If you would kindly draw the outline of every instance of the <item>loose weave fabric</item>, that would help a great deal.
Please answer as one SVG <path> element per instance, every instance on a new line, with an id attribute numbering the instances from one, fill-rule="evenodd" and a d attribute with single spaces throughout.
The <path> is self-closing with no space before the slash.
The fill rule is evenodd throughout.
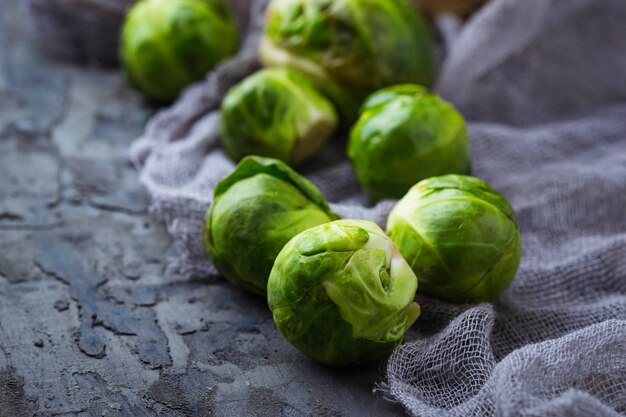
<path id="1" fill-rule="evenodd" d="M 626 413 L 626 3 L 622 0 L 493 0 L 463 25 L 451 17 L 439 19 L 444 56 L 436 89 L 468 118 L 475 174 L 509 197 L 518 217 L 524 253 L 519 272 L 510 288 L 496 304 L 452 305 L 418 295 L 423 314 L 388 361 L 387 370 L 376 389 L 401 404 L 414 416 L 581 416 L 618 416 Z M 219 102 L 229 87 L 259 67 L 256 52 L 265 1 L 237 2 L 238 15 L 252 17 L 241 52 L 184 93 L 177 103 L 157 114 L 148 124 L 144 135 L 132 146 L 132 156 L 154 201 L 152 212 L 166 222 L 170 233 L 180 242 L 182 255 L 173 265 L 188 275 L 220 278 L 204 256 L 199 233 L 201 218 L 211 202 L 213 187 L 235 167 L 219 145 Z M 384 225 L 393 200 L 370 206 L 360 191 L 345 156 L 346 137 L 337 137 L 300 170 L 319 187 L 342 217 L 369 219 Z"/>

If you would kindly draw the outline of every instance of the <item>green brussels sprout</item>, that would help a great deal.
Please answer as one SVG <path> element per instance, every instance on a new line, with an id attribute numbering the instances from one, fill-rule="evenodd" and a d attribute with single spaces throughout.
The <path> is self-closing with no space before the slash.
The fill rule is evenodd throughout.
<path id="1" fill-rule="evenodd" d="M 393 209 L 388 219 L 387 232 L 420 279 L 420 292 L 451 302 L 466 302 L 494 301 L 504 292 L 515 276 L 521 259 L 521 241 L 513 210 L 506 198 L 500 194 L 485 182 L 474 177 L 458 175 L 446 175 L 425 180 L 415 185 Z"/>
<path id="2" fill-rule="evenodd" d="M 366 195 L 374 201 L 386 198 L 400 198 L 417 182 L 428 177 L 447 174 L 469 174 L 470 169 L 469 140 L 464 119 L 452 106 L 422 86 L 414 85 L 398 85 L 381 90 L 371 95 L 362 106 L 360 117 L 352 129 L 348 146 L 348 154 L 356 176 Z"/>
<path id="3" fill-rule="evenodd" d="M 294 167 L 314 155 L 336 129 L 338 120 L 333 104 L 322 94 L 308 77 L 294 70 L 286 68 L 272 68 L 260 71 L 250 76 L 229 91 L 222 104 L 222 117 L 221 122 L 222 142 L 228 155 L 236 161 L 251 154 L 277 158 Z"/>
<path id="4" fill-rule="evenodd" d="M 347 118 L 354 119 L 362 101 L 369 93 L 386 86 L 402 83 L 416 83 L 428 85 L 433 81 L 435 67 L 433 42 L 428 27 L 415 9 L 405 0 L 272 0 L 266 12 L 266 29 L 260 45 L 260 58 L 266 66 L 288 66 L 296 68 L 312 76 L 334 100 Z"/>
<path id="5" fill-rule="evenodd" d="M 262 295 L 266 294 L 267 281 L 276 257 L 285 244 L 294 236 L 307 229 L 339 218 L 329 207 L 321 192 L 311 183 L 280 161 L 272 159 L 253 156 L 244 158 L 232 173 L 221 181 L 215 189 L 213 202 L 204 219 L 202 233 L 205 249 L 210 259 L 225 278 L 240 287 Z"/>
<path id="6" fill-rule="evenodd" d="M 238 45 L 238 35 L 229 6 L 222 0 L 141 0 L 133 6 L 126 16 L 121 39 L 121 60 L 129 79 L 133 85 L 151 99 L 163 102 L 174 100 L 183 88 L 192 82 L 200 79 L 220 61 L 236 52 Z"/>
<path id="7" fill-rule="evenodd" d="M 418 304 L 413 302 L 417 286 L 417 278 L 394 244 L 375 223 L 361 220 L 339 220 L 306 230 L 289 241 L 278 255 L 268 282 L 268 302 L 278 329 L 296 348 L 315 361 L 337 366 L 344 366 L 377 360 L 386 356 L 401 342 L 406 331 L 415 321 L 420 311 Z"/>

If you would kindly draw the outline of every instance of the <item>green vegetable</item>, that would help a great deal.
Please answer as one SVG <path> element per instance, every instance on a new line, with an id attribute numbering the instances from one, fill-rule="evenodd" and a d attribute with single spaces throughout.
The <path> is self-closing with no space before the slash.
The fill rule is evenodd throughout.
<path id="1" fill-rule="evenodd" d="M 417 287 L 417 278 L 392 242 L 375 223 L 359 220 L 340 220 L 309 229 L 294 237 L 280 252 L 273 267 L 268 284 L 268 302 L 278 329 L 292 344 L 310 358 L 317 361 L 338 366 L 355 364 L 377 360 L 386 356 L 401 342 L 406 331 L 414 322 L 419 314 L 419 306 L 413 301 Z"/>
<path id="2" fill-rule="evenodd" d="M 423 87 L 416 85 L 399 85 L 381 90 L 371 95 L 363 105 L 360 117 L 351 130 L 348 151 L 356 176 L 366 195 L 374 201 L 386 198 L 400 198 L 417 182 L 428 177 L 446 174 L 468 174 L 470 170 L 470 163 L 468 136 L 464 119 L 453 107 Z"/>
<path id="3" fill-rule="evenodd" d="M 521 241 L 513 210 L 507 199 L 482 180 L 470 176 L 449 175 L 427 179 L 415 185 L 393 209 L 388 219 L 387 232 L 420 279 L 420 292 L 453 302 L 465 302 L 494 301 L 504 292 L 514 278 L 521 259 Z"/>
<path id="4" fill-rule="evenodd" d="M 386 86 L 402 83 L 431 84 L 434 74 L 433 42 L 427 26 L 415 9 L 405 0 L 273 0 L 268 7 L 266 31 L 261 42 L 260 55 L 262 62 L 268 66 L 288 66 L 299 69 L 313 77 L 335 101 L 347 118 L 354 118 L 362 101 L 369 93 Z"/>
<path id="5" fill-rule="evenodd" d="M 219 271 L 232 283 L 242 288 L 264 295 L 269 275 L 276 256 L 288 241 L 303 230 L 337 219 L 337 215 L 332 212 L 320 191 L 311 183 L 280 161 L 261 157 L 245 157 L 233 172 L 219 183 L 215 190 L 213 203 L 205 216 L 202 233 L 207 254 Z"/>
<path id="6" fill-rule="evenodd" d="M 222 0 L 141 0 L 133 6 L 126 16 L 121 39 L 121 58 L 128 77 L 133 85 L 151 99 L 163 102 L 170 101 L 177 97 L 181 90 L 190 83 L 200 79 L 220 61 L 236 52 L 238 45 L 238 35 L 229 6 Z"/>
<path id="7" fill-rule="evenodd" d="M 338 124 L 337 115 L 332 103 L 322 94 L 308 77 L 294 70 L 285 68 L 273 68 L 260 71 L 250 76 L 229 91 L 222 104 L 222 141 L 228 155 L 237 161 L 247 155 L 253 154 L 277 158 L 293 166 L 298 164 L 314 155 L 317 151 L 333 133 Z"/>

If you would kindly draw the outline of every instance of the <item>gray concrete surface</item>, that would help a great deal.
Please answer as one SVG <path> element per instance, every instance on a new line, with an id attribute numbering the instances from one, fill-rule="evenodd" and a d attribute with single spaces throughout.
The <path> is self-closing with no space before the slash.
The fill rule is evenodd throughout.
<path id="1" fill-rule="evenodd" d="M 381 416 L 402 414 L 402 409 L 371 392 L 382 375 L 381 364 L 355 369 L 336 370 L 307 361 L 279 335 L 263 300 L 235 289 L 225 282 L 190 281 L 164 272 L 167 258 L 174 249 L 165 229 L 147 215 L 148 198 L 126 158 L 127 148 L 152 111 L 128 88 L 118 71 L 79 67 L 49 58 L 34 46 L 24 14 L 15 0 L 0 0 L 0 416 L 309 416 Z"/>

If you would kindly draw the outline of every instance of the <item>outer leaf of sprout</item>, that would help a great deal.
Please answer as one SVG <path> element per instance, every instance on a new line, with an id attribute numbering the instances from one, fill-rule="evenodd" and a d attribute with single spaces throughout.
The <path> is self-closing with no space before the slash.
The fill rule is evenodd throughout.
<path id="1" fill-rule="evenodd" d="M 319 362 L 340 366 L 377 360 L 386 356 L 401 342 L 405 332 L 413 323 L 419 314 L 419 307 L 413 300 L 417 286 L 417 278 L 395 246 L 375 223 L 359 220 L 340 220 L 309 229 L 294 237 L 283 249 L 277 258 L 268 282 L 268 301 L 278 328 L 287 339 L 307 356 Z"/>
<path id="2" fill-rule="evenodd" d="M 361 115 L 351 131 L 348 152 L 355 174 L 365 193 L 371 200 L 375 201 L 386 198 L 401 198 L 416 182 L 429 177 L 447 174 L 468 174 L 470 170 L 469 141 L 464 119 L 453 107 L 421 86 L 408 84 L 395 86 L 383 89 L 369 96 L 361 109 Z"/>
<path id="3" fill-rule="evenodd" d="M 260 71 L 252 75 L 230 90 L 222 104 L 222 142 L 229 156 L 237 161 L 249 154 L 265 156 L 276 158 L 294 166 L 313 156 L 332 134 L 336 128 L 338 123 L 336 112 L 331 102 L 322 94 L 308 77 L 294 70 L 286 68 L 273 68 Z"/>
<path id="4" fill-rule="evenodd" d="M 420 279 L 420 292 L 453 302 L 465 302 L 494 301 L 505 291 L 515 276 L 521 259 L 521 244 L 519 232 L 512 209 L 506 198 L 483 181 L 473 177 L 457 175 L 449 175 L 427 179 L 415 185 L 393 209 L 388 219 L 387 232 Z"/>
<path id="5" fill-rule="evenodd" d="M 274 159 L 258 157 L 246 157 L 230 175 L 221 181 L 215 189 L 213 203 L 205 216 L 202 229 L 203 240 L 207 254 L 219 271 L 235 285 L 262 295 L 266 294 L 266 285 L 275 258 L 286 243 L 298 233 L 311 227 L 339 218 L 329 207 L 321 192 L 311 183 L 280 161 Z"/>
<path id="6" fill-rule="evenodd" d="M 220 61 L 236 52 L 238 44 L 238 36 L 229 7 L 223 0 L 141 0 L 132 7 L 126 17 L 122 33 L 120 55 L 127 75 L 133 85 L 151 99 L 162 102 L 172 101 L 186 85 L 201 78 Z"/>
<path id="7" fill-rule="evenodd" d="M 402 83 L 415 83 L 430 85 L 434 76 L 434 58 L 432 38 L 424 21 L 406 0 L 273 0 L 268 7 L 266 31 L 260 47 L 260 57 L 264 64 L 270 66 L 290 66 L 308 74 L 316 80 L 335 101 L 345 117 L 351 120 L 356 116 L 359 105 L 369 93 L 386 86 Z"/>

